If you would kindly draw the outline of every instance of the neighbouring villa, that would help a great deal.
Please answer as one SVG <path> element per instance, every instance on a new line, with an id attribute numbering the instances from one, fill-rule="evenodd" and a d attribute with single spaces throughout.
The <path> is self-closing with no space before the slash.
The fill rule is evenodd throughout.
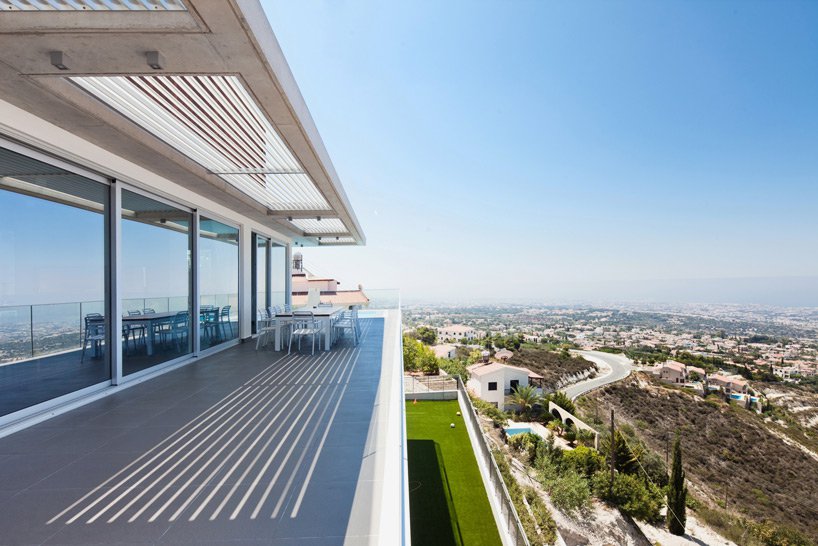
<path id="1" fill-rule="evenodd" d="M 721 390 L 728 395 L 735 393 L 746 394 L 748 393 L 748 382 L 739 376 L 729 376 L 718 374 L 713 374 L 707 378 L 708 386 L 709 390 Z"/>
<path id="2" fill-rule="evenodd" d="M 437 358 L 451 359 L 455 358 L 456 354 L 456 346 L 451 344 L 438 344 L 430 347 L 434 353 Z"/>
<path id="3" fill-rule="evenodd" d="M 466 386 L 473 394 L 487 402 L 493 404 L 501 410 L 505 410 L 505 399 L 516 387 L 529 385 L 532 381 L 541 380 L 543 377 L 528 369 L 495 362 L 487 364 L 477 364 L 467 367 L 470 375 Z"/>
<path id="4" fill-rule="evenodd" d="M 476 339 L 479 339 L 483 336 L 473 328 L 465 325 L 448 325 L 437 329 L 438 340 L 442 342 L 458 342 L 463 339 L 465 339 L 470 342 Z"/>
<path id="5" fill-rule="evenodd" d="M 656 365 L 653 369 L 652 372 L 658 379 L 666 383 L 684 385 L 690 381 L 690 375 L 694 373 L 698 374 L 699 378 L 704 380 L 707 375 L 705 370 L 699 367 L 689 366 L 679 362 L 670 360 Z"/>
<path id="6" fill-rule="evenodd" d="M 340 282 L 332 278 L 321 278 L 313 276 L 304 266 L 302 254 L 298 251 L 293 255 L 292 274 L 292 305 L 297 306 L 307 305 L 311 298 L 319 300 L 314 303 L 327 303 L 335 305 L 356 305 L 367 306 L 370 301 L 359 284 L 357 290 L 338 290 Z"/>

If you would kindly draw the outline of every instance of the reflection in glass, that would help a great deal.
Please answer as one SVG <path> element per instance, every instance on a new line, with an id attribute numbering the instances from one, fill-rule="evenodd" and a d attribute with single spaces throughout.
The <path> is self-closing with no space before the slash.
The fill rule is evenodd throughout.
<path id="1" fill-rule="evenodd" d="M 123 374 L 128 375 L 192 352 L 192 339 L 191 294 L 190 231 L 192 217 L 190 213 L 130 191 L 122 190 L 121 258 L 121 283 L 123 322 Z"/>
<path id="2" fill-rule="evenodd" d="M 286 276 L 287 270 L 286 247 L 273 243 L 271 249 L 271 302 L 272 306 L 279 306 L 283 307 L 286 301 Z"/>
<path id="3" fill-rule="evenodd" d="M 199 255 L 200 327 L 201 348 L 205 349 L 238 338 L 238 282 L 239 260 L 239 229 L 202 216 L 200 220 Z"/>
<path id="4" fill-rule="evenodd" d="M 0 320 L 0 415 L 4 415 L 111 379 L 109 355 L 107 349 L 107 321 L 105 317 L 105 218 L 109 188 L 105 185 L 43 162 L 0 148 Z M 85 326 L 89 316 L 95 319 L 90 329 Z"/>
<path id="5" fill-rule="evenodd" d="M 268 273 L 269 249 L 270 239 L 257 234 L 253 234 L 253 245 L 255 249 L 252 262 L 253 270 L 253 311 L 252 315 L 253 327 L 253 334 L 258 332 L 256 323 L 259 313 L 264 313 L 270 304 L 268 297 L 269 292 L 268 281 Z"/>

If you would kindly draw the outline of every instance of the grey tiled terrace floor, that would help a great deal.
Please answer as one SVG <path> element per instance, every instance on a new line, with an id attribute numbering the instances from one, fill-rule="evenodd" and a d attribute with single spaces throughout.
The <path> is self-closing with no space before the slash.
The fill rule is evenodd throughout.
<path id="1" fill-rule="evenodd" d="M 364 340 L 357 347 L 339 342 L 331 352 L 288 356 L 263 350 L 257 353 L 251 343 L 232 348 L 4 438 L 0 438 L 0 544 L 109 544 L 114 543 L 191 544 L 237 543 L 246 544 L 342 544 L 347 534 L 357 481 L 373 478 L 364 452 L 381 370 L 383 319 L 363 319 Z"/>

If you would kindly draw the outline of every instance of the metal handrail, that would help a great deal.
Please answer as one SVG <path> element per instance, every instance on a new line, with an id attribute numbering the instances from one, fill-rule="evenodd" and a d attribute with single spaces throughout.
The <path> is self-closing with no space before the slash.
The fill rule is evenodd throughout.
<path id="1" fill-rule="evenodd" d="M 0 306 L 0 313 L 14 309 L 19 311 L 21 316 L 26 318 L 19 323 L 19 332 L 25 334 L 12 344 L 20 346 L 20 351 L 11 353 L 12 342 L 10 341 L 0 348 L 10 352 L 5 356 L 0 351 L 0 363 L 11 362 L 73 350 L 81 348 L 85 332 L 84 317 L 91 311 L 101 310 L 104 305 L 104 300 L 92 300 L 88 301 L 58 302 L 23 305 L 12 305 Z M 66 328 L 62 333 L 66 336 L 65 340 L 49 348 L 38 348 L 35 342 L 43 337 L 36 327 L 37 323 L 35 311 L 55 306 L 77 306 L 64 314 L 66 320 L 60 320 L 59 325 L 65 323 Z M 124 298 L 125 302 L 142 302 L 132 307 L 146 308 L 149 301 L 157 308 L 162 306 L 155 303 L 164 301 L 164 307 L 170 311 L 172 300 L 188 298 L 186 296 L 166 296 L 153 298 Z M 235 293 L 225 293 L 221 294 L 203 294 L 202 298 L 229 298 L 239 296 Z M 46 318 L 38 321 L 45 324 L 54 323 Z"/>

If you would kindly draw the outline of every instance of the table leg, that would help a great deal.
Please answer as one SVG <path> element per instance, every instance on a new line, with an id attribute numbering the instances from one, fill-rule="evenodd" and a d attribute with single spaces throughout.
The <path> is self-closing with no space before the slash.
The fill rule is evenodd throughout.
<path id="1" fill-rule="evenodd" d="M 280 319 L 275 329 L 274 344 L 274 349 L 277 353 L 282 350 L 282 337 L 281 333 L 282 327 L 282 323 Z"/>
<path id="2" fill-rule="evenodd" d="M 332 321 L 330 317 L 326 318 L 322 319 L 322 323 L 323 327 L 325 343 L 325 351 L 331 351 L 331 325 Z"/>
<path id="3" fill-rule="evenodd" d="M 146 348 L 147 354 L 149 356 L 153 355 L 153 350 L 155 331 L 153 321 L 149 321 L 148 324 L 149 334 L 148 332 Z"/>

